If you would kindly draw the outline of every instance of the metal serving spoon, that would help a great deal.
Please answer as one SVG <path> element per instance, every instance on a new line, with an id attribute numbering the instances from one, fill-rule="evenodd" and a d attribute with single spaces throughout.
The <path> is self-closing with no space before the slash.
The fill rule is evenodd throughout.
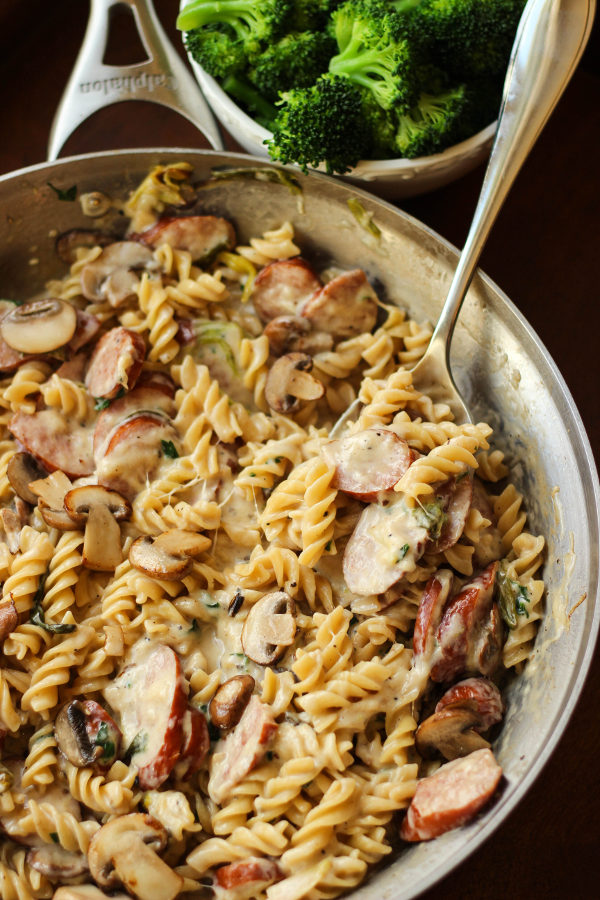
<path id="1" fill-rule="evenodd" d="M 450 405 L 457 424 L 472 422 L 471 416 L 452 377 L 449 357 L 451 340 L 457 318 L 483 248 L 497 215 L 512 184 L 575 70 L 587 42 L 594 18 L 596 0 L 529 0 L 522 16 L 512 50 L 504 87 L 503 99 L 491 153 L 474 217 L 440 316 L 425 354 L 412 370 L 414 386 L 438 402 L 442 401 Z M 356 399 L 335 424 L 330 435 L 337 436 L 345 423 L 354 416 L 360 403 Z"/>

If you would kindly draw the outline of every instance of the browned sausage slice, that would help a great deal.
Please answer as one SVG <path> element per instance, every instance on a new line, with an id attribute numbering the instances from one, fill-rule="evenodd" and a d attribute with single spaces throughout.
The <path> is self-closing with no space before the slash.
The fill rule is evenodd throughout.
<path id="1" fill-rule="evenodd" d="M 453 573 L 448 569 L 441 569 L 429 579 L 423 591 L 416 617 L 413 636 L 413 651 L 415 659 L 420 656 L 430 660 L 435 646 L 436 635 L 446 603 L 452 589 L 453 581 Z"/>
<path id="2" fill-rule="evenodd" d="M 74 354 L 96 337 L 101 327 L 101 321 L 95 316 L 82 310 L 76 309 L 76 329 L 74 334 L 67 346 L 69 353 Z"/>
<path id="3" fill-rule="evenodd" d="M 18 411 L 8 424 L 9 430 L 28 452 L 38 459 L 48 472 L 60 470 L 73 479 L 93 474 L 95 468 L 92 452 L 92 436 L 89 430 L 70 421 L 58 411 L 53 409 L 45 409 L 30 415 Z"/>
<path id="4" fill-rule="evenodd" d="M 129 747 L 131 763 L 139 769 L 139 785 L 144 790 L 156 789 L 167 779 L 179 757 L 183 738 L 183 719 L 187 708 L 186 685 L 182 673 L 179 658 L 170 647 L 160 644 L 149 651 L 145 657 L 124 669 L 104 691 L 104 696 L 119 718 L 125 748 Z"/>
<path id="5" fill-rule="evenodd" d="M 215 873 L 214 882 L 218 887 L 234 892 L 238 889 L 243 889 L 243 897 L 255 896 L 271 884 L 282 879 L 284 875 L 276 862 L 270 859 L 259 857 L 249 857 L 218 868 Z M 232 898 L 238 894 L 232 893 Z"/>
<path id="6" fill-rule="evenodd" d="M 183 717 L 183 737 L 181 750 L 176 772 L 177 776 L 185 780 L 190 777 L 200 769 L 208 754 L 210 747 L 210 738 L 206 719 L 201 711 L 189 705 Z"/>
<path id="7" fill-rule="evenodd" d="M 108 437 L 105 452 L 97 467 L 98 484 L 122 494 L 129 499 L 133 498 L 155 474 L 161 459 L 165 454 L 165 444 L 173 445 L 178 454 L 179 438 L 177 431 L 165 417 L 157 413 L 143 413 L 131 417 L 115 428 Z"/>
<path id="8" fill-rule="evenodd" d="M 224 218 L 212 216 L 189 216 L 185 217 L 166 217 L 160 220 L 153 226 L 141 233 L 130 235 L 130 239 L 139 241 L 150 247 L 155 248 L 165 243 L 176 249 L 189 252 L 195 262 L 208 260 L 221 250 L 229 249 L 235 245 L 236 237 L 233 225 Z"/>
<path id="9" fill-rule="evenodd" d="M 105 450 L 107 440 L 115 427 L 134 414 L 143 412 L 157 413 L 171 416 L 175 410 L 173 399 L 172 383 L 166 380 L 159 381 L 152 378 L 141 383 L 143 375 L 137 386 L 123 397 L 115 400 L 102 412 L 97 421 L 93 440 L 94 456 L 97 462 Z M 151 373 L 159 378 L 161 373 Z"/>
<path id="10" fill-rule="evenodd" d="M 135 332 L 120 326 L 112 329 L 103 335 L 94 350 L 86 376 L 85 383 L 90 394 L 95 398 L 114 399 L 121 390 L 129 391 L 134 387 L 141 370 L 146 350 L 144 339 Z"/>
<path id="11" fill-rule="evenodd" d="M 414 569 L 425 548 L 428 534 L 427 529 L 418 522 L 401 497 L 394 496 L 379 503 L 372 503 L 365 508 L 346 546 L 343 562 L 343 573 L 348 588 L 357 595 L 366 596 L 382 593 Z"/>
<path id="12" fill-rule="evenodd" d="M 493 796 L 503 774 L 490 749 L 481 749 L 463 757 L 444 764 L 432 775 L 420 781 L 401 827 L 399 836 L 404 840 L 410 842 L 430 840 L 471 820 Z"/>
<path id="13" fill-rule="evenodd" d="M 373 428 L 337 440 L 331 441 L 322 448 L 322 456 L 329 465 L 337 467 L 332 485 L 357 499 L 369 502 L 376 500 L 379 492 L 391 489 L 404 474 L 415 458 L 414 452 L 405 441 L 389 430 Z"/>
<path id="14" fill-rule="evenodd" d="M 481 720 L 481 726 L 474 730 L 485 731 L 503 718 L 504 706 L 501 694 L 497 686 L 491 681 L 484 678 L 468 678 L 454 685 L 441 697 L 435 708 L 436 713 L 445 708 L 457 704 L 472 709 L 477 712 Z"/>
<path id="15" fill-rule="evenodd" d="M 439 538 L 431 543 L 427 552 L 440 552 L 454 546 L 462 534 L 471 505 L 473 494 L 473 487 L 471 478 L 466 476 L 457 480 L 453 478 L 441 485 L 435 492 L 436 499 L 441 500 L 445 516 L 445 520 Z"/>
<path id="16" fill-rule="evenodd" d="M 498 562 L 493 562 L 481 574 L 473 579 L 457 594 L 452 598 L 445 610 L 437 632 L 437 641 L 431 673 L 432 680 L 439 682 L 448 681 L 466 672 L 473 671 L 480 671 L 480 661 L 483 656 L 486 670 L 482 674 L 490 675 L 499 660 L 499 646 L 495 650 L 488 660 L 486 648 L 490 640 L 496 636 L 499 625 L 499 618 L 494 610 L 493 592 Z"/>
<path id="17" fill-rule="evenodd" d="M 377 296 L 368 281 L 365 272 L 360 268 L 342 274 L 333 279 L 307 301 L 301 309 L 301 314 L 310 320 L 316 330 L 325 332 L 340 338 L 348 338 L 364 332 L 370 332 L 376 324 L 377 314 Z"/>
<path id="18" fill-rule="evenodd" d="M 251 297 L 256 312 L 264 322 L 284 315 L 295 316 L 301 305 L 322 287 L 321 281 L 307 262 L 298 257 L 291 259 L 278 261 L 265 266 L 255 278 Z"/>
<path id="19" fill-rule="evenodd" d="M 211 769 L 208 790 L 209 795 L 216 803 L 220 803 L 230 795 L 236 785 L 259 763 L 266 753 L 278 727 L 269 708 L 253 695 L 236 727 L 215 746 L 211 762 Z"/>
<path id="20" fill-rule="evenodd" d="M 18 622 L 18 615 L 14 601 L 10 600 L 1 604 L 0 606 L 0 642 L 4 641 L 7 636 L 14 630 Z"/>

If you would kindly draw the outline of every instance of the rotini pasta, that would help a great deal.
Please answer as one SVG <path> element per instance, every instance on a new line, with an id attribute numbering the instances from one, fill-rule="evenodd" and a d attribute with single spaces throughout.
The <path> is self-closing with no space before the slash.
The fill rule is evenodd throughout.
<path id="1" fill-rule="evenodd" d="M 490 448 L 490 426 L 456 424 L 448 407 L 415 389 L 409 370 L 425 351 L 433 329 L 412 320 L 400 306 L 381 304 L 362 270 L 317 272 L 300 254 L 290 222 L 241 244 L 230 223 L 214 215 L 159 216 L 190 199 L 189 166 L 156 166 L 126 205 L 132 229 L 120 243 L 78 250 L 66 276 L 49 284 L 52 295 L 91 330 L 75 357 L 61 344 L 64 366 L 48 355 L 6 373 L 0 385 L 0 501 L 1 505 L 0 698 L 0 828 L 8 836 L 0 850 L 0 893 L 8 898 L 50 897 L 62 881 L 106 887 L 98 860 L 104 842 L 142 826 L 155 828 L 155 839 L 136 848 L 141 880 L 122 854 L 110 890 L 128 889 L 139 900 L 153 900 L 145 866 L 156 866 L 178 895 L 234 898 L 228 884 L 241 883 L 241 895 L 259 900 L 322 900 L 350 891 L 394 848 L 394 830 L 423 778 L 446 756 L 444 745 L 424 749 L 423 727 L 450 690 L 497 691 L 507 669 L 520 670 L 532 651 L 543 606 L 544 539 L 530 533 L 521 493 L 511 482 L 502 451 Z M 42 876 L 21 843 L 65 854 L 77 874 Z M 17 451 L 42 470 L 21 485 L 11 461 Z M 331 439 L 333 420 L 358 397 L 363 409 Z"/>

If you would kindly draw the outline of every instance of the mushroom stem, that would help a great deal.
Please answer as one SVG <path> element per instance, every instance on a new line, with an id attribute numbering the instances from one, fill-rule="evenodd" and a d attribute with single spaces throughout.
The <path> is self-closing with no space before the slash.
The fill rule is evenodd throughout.
<path id="1" fill-rule="evenodd" d="M 83 552 L 83 566 L 99 571 L 113 571 L 122 562 L 121 536 L 119 524 L 106 506 L 92 506 L 90 510 L 85 530 Z"/>

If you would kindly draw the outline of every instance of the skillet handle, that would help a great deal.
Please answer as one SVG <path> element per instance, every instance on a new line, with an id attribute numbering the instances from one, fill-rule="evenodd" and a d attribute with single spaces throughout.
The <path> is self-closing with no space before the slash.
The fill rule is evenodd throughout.
<path id="1" fill-rule="evenodd" d="M 90 16 L 81 49 L 52 124 L 48 147 L 48 161 L 55 160 L 68 138 L 82 122 L 103 107 L 127 100 L 145 100 L 171 108 L 192 122 L 203 134 L 215 150 L 223 150 L 224 146 L 216 121 L 196 82 L 168 38 L 159 21 L 151 0 L 91 0 Z M 102 62 L 107 43 L 110 8 L 124 4 L 130 7 L 141 40 L 148 55 L 148 61 L 128 66 L 110 66 Z"/>

